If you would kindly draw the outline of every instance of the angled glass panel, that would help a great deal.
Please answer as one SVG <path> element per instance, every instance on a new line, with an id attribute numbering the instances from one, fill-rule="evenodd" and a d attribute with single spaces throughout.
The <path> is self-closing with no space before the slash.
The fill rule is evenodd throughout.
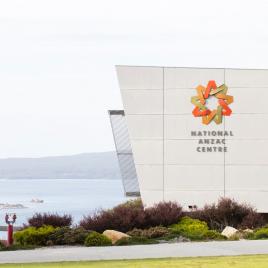
<path id="1" fill-rule="evenodd" d="M 113 133 L 115 145 L 119 163 L 125 195 L 128 196 L 140 196 L 139 186 L 135 166 L 131 147 L 129 137 L 128 130 L 125 117 L 123 110 L 111 110 L 109 112 L 111 125 Z"/>

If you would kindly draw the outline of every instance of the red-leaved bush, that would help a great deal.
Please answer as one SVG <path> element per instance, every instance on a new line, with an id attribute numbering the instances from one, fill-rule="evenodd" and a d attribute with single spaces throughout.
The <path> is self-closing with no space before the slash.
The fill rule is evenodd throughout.
<path id="1" fill-rule="evenodd" d="M 80 226 L 88 230 L 93 230 L 99 232 L 103 232 L 104 230 L 111 229 L 117 230 L 122 232 L 126 232 L 131 230 L 135 228 L 147 228 L 160 225 L 167 226 L 173 223 L 177 223 L 181 216 L 182 212 L 182 208 L 175 203 L 170 202 L 164 203 L 166 202 L 160 203 L 150 208 L 144 209 L 142 202 L 138 198 L 138 200 L 129 201 L 123 204 L 117 206 L 110 210 L 102 210 L 92 216 L 83 217 L 85 218 L 80 221 Z"/>
<path id="2" fill-rule="evenodd" d="M 253 207 L 248 204 L 244 203 L 239 203 L 229 198 L 220 198 L 218 203 L 214 203 L 210 205 L 205 205 L 204 208 L 193 211 L 185 214 L 191 217 L 207 222 L 208 226 L 212 229 L 219 230 L 219 231 L 223 230 L 227 226 L 231 226 L 237 228 L 255 228 L 264 225 L 264 218 L 259 214 L 256 211 Z"/>
<path id="3" fill-rule="evenodd" d="M 163 225 L 161 226 L 168 226 L 172 224 L 178 223 L 179 220 L 182 216 L 182 207 L 177 204 L 178 203 L 170 202 L 160 202 L 151 207 L 149 207 L 145 209 L 146 221 L 147 226 L 145 227 L 151 227 Z"/>
<path id="4" fill-rule="evenodd" d="M 28 219 L 28 224 L 27 226 L 37 227 L 37 228 L 41 227 L 45 225 L 49 225 L 55 227 L 62 227 L 71 226 L 73 221 L 72 216 L 67 214 L 62 215 L 56 214 L 58 213 L 53 214 L 49 213 L 42 213 L 44 214 L 39 213 L 35 213 L 32 217 Z"/>
<path id="5" fill-rule="evenodd" d="M 145 215 L 144 214 L 144 209 L 141 200 L 136 200 L 134 201 L 129 201 L 123 204 L 121 204 L 109 210 L 102 210 L 95 213 L 94 215 L 85 217 L 81 220 L 79 225 L 87 230 L 93 230 L 98 232 L 102 232 L 108 229 L 112 229 L 124 232 L 128 231 L 132 229 L 137 226 L 142 226 L 144 222 Z"/>

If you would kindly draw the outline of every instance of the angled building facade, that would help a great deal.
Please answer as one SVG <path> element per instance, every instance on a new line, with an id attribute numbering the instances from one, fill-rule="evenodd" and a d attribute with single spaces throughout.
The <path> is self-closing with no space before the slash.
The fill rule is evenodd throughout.
<path id="1" fill-rule="evenodd" d="M 183 205 L 186 209 L 194 206 L 201 207 L 205 204 L 217 201 L 221 197 L 230 197 L 241 202 L 248 202 L 255 206 L 259 212 L 268 212 L 268 114 L 266 103 L 268 96 L 268 70 L 219 69 L 199 68 L 147 67 L 125 66 L 116 66 L 130 142 L 129 152 L 133 152 L 140 193 L 144 203 L 149 206 L 160 201 L 176 201 Z"/>

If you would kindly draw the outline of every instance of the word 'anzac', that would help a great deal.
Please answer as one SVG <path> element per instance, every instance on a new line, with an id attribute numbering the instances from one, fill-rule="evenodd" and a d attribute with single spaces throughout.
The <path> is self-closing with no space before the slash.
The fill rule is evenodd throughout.
<path id="1" fill-rule="evenodd" d="M 196 147 L 196 151 L 199 152 L 227 152 L 227 149 L 225 137 L 227 137 L 234 136 L 232 131 L 191 131 L 191 136 L 194 137 L 198 138 L 198 146 Z"/>

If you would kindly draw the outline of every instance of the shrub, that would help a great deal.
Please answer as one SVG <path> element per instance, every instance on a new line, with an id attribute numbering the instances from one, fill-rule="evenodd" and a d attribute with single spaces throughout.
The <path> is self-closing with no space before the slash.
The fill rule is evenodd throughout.
<path id="1" fill-rule="evenodd" d="M 144 230 L 142 229 L 135 228 L 132 230 L 127 232 L 128 235 L 131 236 L 135 237 L 139 237 L 144 236 L 142 234 Z"/>
<path id="2" fill-rule="evenodd" d="M 136 200 L 133 200 L 117 206 L 110 210 L 103 210 L 96 214 L 92 216 L 84 217 L 84 219 L 80 222 L 80 226 L 88 230 L 93 230 L 98 232 L 102 232 L 108 229 L 112 229 L 117 230 L 122 232 L 126 232 L 134 229 L 135 228 L 147 228 L 160 225 L 167 226 L 178 221 L 181 216 L 182 212 L 182 208 L 175 203 L 169 202 L 163 202 L 155 205 L 155 206 L 145 209 L 144 208 L 140 199 Z"/>
<path id="3" fill-rule="evenodd" d="M 171 226 L 172 232 L 194 240 L 201 240 L 204 236 L 207 231 L 208 231 L 208 227 L 206 222 L 191 218 L 186 216 L 181 219 L 178 224 L 175 224 Z"/>
<path id="4" fill-rule="evenodd" d="M 83 245 L 85 240 L 85 239 L 89 233 L 90 232 L 80 227 L 78 228 L 62 227 L 64 228 L 57 228 L 53 233 L 48 236 L 48 240 L 47 244 L 50 245 Z"/>
<path id="5" fill-rule="evenodd" d="M 132 245 L 149 244 L 157 244 L 158 242 L 154 240 L 151 240 L 145 237 L 124 237 L 122 238 L 115 243 L 116 246 Z"/>
<path id="6" fill-rule="evenodd" d="M 233 234 L 232 236 L 228 237 L 228 240 L 231 241 L 236 241 L 240 240 L 241 236 L 238 234 Z"/>
<path id="7" fill-rule="evenodd" d="M 108 246 L 112 245 L 112 241 L 110 239 L 103 235 L 94 231 L 87 235 L 87 236 L 84 243 L 86 247 L 87 246 Z"/>
<path id="8" fill-rule="evenodd" d="M 150 227 L 152 228 L 141 230 L 143 229 L 136 229 L 136 228 L 131 231 L 130 230 L 127 234 L 131 236 L 132 237 L 138 237 L 153 238 L 157 238 L 165 236 L 169 234 L 169 232 L 168 228 L 160 226 L 155 226 L 157 227 Z"/>
<path id="9" fill-rule="evenodd" d="M 89 234 L 90 232 L 81 227 L 77 227 L 79 228 L 74 228 L 69 230 L 69 231 L 65 233 L 64 238 L 64 240 L 65 244 L 69 245 L 73 245 L 77 244 L 81 245 L 85 243 L 84 242 L 86 238 Z"/>
<path id="10" fill-rule="evenodd" d="M 122 232 L 126 232 L 136 227 L 143 227 L 145 219 L 144 210 L 142 203 L 140 199 L 136 200 L 133 200 L 117 206 L 110 210 L 103 210 L 96 214 L 92 216 L 84 217 L 84 219 L 80 222 L 80 226 L 88 230 L 93 230 L 98 232 L 102 232 L 108 229 L 112 229 L 117 230 Z"/>
<path id="11" fill-rule="evenodd" d="M 232 199 L 226 198 L 221 198 L 217 204 L 205 205 L 203 209 L 198 210 L 188 213 L 189 216 L 206 222 L 211 229 L 215 229 L 221 231 L 227 226 L 231 226 L 237 228 L 253 228 L 262 226 L 264 224 L 264 220 L 262 216 L 256 212 L 254 208 L 247 204 L 240 204 Z"/>
<path id="12" fill-rule="evenodd" d="M 3 250 L 7 249 L 6 248 L 6 247 L 0 240 L 0 251 Z"/>
<path id="13" fill-rule="evenodd" d="M 31 245 L 38 246 L 43 246 L 47 244 L 48 238 L 56 229 L 54 227 L 50 226 L 44 226 L 39 228 L 33 227 L 29 227 L 23 230 L 15 232 L 14 237 L 16 243 L 23 246 Z"/>
<path id="14" fill-rule="evenodd" d="M 226 240 L 226 237 L 222 235 L 220 234 L 222 233 L 220 233 L 215 230 L 209 230 L 205 233 L 204 238 L 204 239 L 209 240 Z"/>
<path id="15" fill-rule="evenodd" d="M 264 225 L 265 224 L 265 220 L 263 216 L 252 209 L 253 210 L 249 212 L 249 214 L 244 217 L 241 223 L 238 227 L 242 229 L 246 229 L 248 228 L 252 229 L 260 227 Z"/>
<path id="16" fill-rule="evenodd" d="M 72 216 L 70 215 L 65 214 L 61 216 L 56 213 L 56 214 L 45 213 L 41 214 L 42 213 L 37 213 L 32 216 L 32 217 L 28 219 L 28 226 L 35 227 L 39 228 L 45 225 L 47 225 L 55 227 L 60 227 L 71 226 L 72 222 Z"/>
<path id="17" fill-rule="evenodd" d="M 258 229 L 254 232 L 252 237 L 250 238 L 253 239 L 268 239 L 268 226 L 263 226 L 265 227 L 261 228 Z"/>
<path id="18" fill-rule="evenodd" d="M 206 222 L 191 218 L 186 216 L 181 219 L 178 224 L 171 225 L 171 229 L 173 233 L 180 235 L 184 237 L 189 238 L 192 240 L 197 240 L 218 239 L 223 239 L 223 238 L 220 234 L 215 231 L 208 230 L 208 226 Z"/>
<path id="19" fill-rule="evenodd" d="M 66 245 L 64 237 L 66 233 L 70 231 L 72 229 L 69 227 L 61 227 L 63 228 L 58 228 L 48 236 L 47 243 L 47 245 L 51 246 L 54 245 Z"/>
<path id="20" fill-rule="evenodd" d="M 146 226 L 148 227 L 153 226 L 157 226 L 161 225 L 164 226 L 168 226 L 177 222 L 182 216 L 182 207 L 177 204 L 178 203 L 172 202 L 161 202 L 153 206 L 145 209 L 146 221 Z"/>

